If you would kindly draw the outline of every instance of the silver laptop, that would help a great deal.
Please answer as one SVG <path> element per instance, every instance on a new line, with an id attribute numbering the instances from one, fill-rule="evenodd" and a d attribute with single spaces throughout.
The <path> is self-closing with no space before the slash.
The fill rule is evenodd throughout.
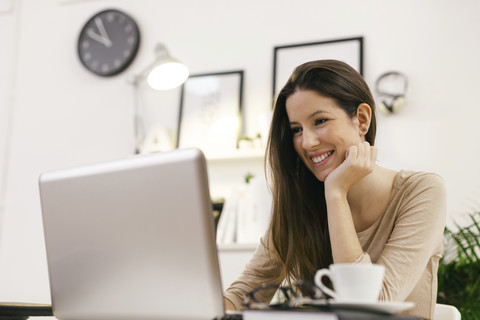
<path id="1" fill-rule="evenodd" d="M 214 234 L 214 229 L 204 156 L 198 149 L 187 149 L 141 156 L 44 173 L 39 180 L 53 313 L 55 317 L 62 320 L 183 319 L 211 320 L 224 314 L 221 281 Z"/>

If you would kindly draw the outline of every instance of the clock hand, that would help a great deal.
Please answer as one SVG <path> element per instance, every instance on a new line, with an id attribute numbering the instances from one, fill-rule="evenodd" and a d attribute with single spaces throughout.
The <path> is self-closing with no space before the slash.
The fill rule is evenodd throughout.
<path id="1" fill-rule="evenodd" d="M 112 45 L 112 43 L 104 26 L 103 22 L 101 18 L 97 17 L 96 19 L 95 17 L 95 22 L 99 31 L 101 35 L 104 40 L 104 42 L 107 47 L 111 47 Z"/>
<path id="2" fill-rule="evenodd" d="M 87 34 L 90 38 L 99 42 L 106 46 L 108 45 L 105 43 L 105 39 L 100 35 L 96 33 L 91 29 L 88 29 L 87 32 Z"/>

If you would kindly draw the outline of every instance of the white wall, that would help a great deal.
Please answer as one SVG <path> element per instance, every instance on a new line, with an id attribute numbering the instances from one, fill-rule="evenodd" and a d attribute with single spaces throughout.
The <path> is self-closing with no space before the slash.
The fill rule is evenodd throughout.
<path id="1" fill-rule="evenodd" d="M 408 75 L 410 82 L 406 108 L 398 115 L 387 117 L 379 115 L 378 144 L 381 164 L 393 168 L 403 168 L 439 172 L 447 181 L 449 216 L 460 219 L 467 210 L 479 209 L 480 177 L 477 161 L 480 155 L 479 133 L 476 124 L 480 111 L 477 105 L 476 93 L 480 83 L 480 41 L 478 37 L 480 4 L 477 0 L 406 0 L 402 1 L 368 0 L 363 1 L 349 0 L 330 1 L 318 0 L 262 0 L 227 1 L 217 0 L 188 0 L 164 1 L 152 0 L 118 1 L 16 0 L 12 11 L 0 13 L 1 58 L 0 63 L 0 146 L 3 152 L 0 164 L 8 169 L 0 179 L 6 182 L 2 219 L 0 245 L 0 301 L 14 300 L 48 302 L 49 297 L 37 183 L 39 173 L 51 169 L 126 156 L 133 151 L 133 92 L 126 79 L 143 69 L 153 57 L 153 46 L 160 40 L 167 45 L 171 53 L 190 67 L 192 73 L 198 73 L 244 69 L 245 73 L 244 99 L 248 133 L 255 133 L 255 116 L 271 107 L 273 46 L 363 35 L 365 41 L 364 76 L 371 86 L 379 74 L 389 70 L 398 70 Z M 138 57 L 126 72 L 110 79 L 99 78 L 85 71 L 76 57 L 76 39 L 82 26 L 92 14 L 107 7 L 117 7 L 131 14 L 141 26 L 142 43 Z M 178 105 L 178 90 L 163 94 L 144 93 L 158 106 L 155 118 L 173 132 L 176 128 Z M 241 181 L 243 177 L 231 176 L 232 181 Z"/>
<path id="2" fill-rule="evenodd" d="M 8 152 L 8 137 L 11 128 L 10 123 L 10 118 L 12 114 L 13 92 L 13 81 L 15 58 L 15 47 L 16 43 L 14 40 L 16 33 L 17 20 L 17 15 L 14 14 L 13 2 L 8 0 L 0 0 L 0 38 L 2 42 L 0 53 L 0 140 L 0 224 L 1 222 L 3 207 L 3 198 L 6 182 L 5 176 L 7 169 L 5 165 Z"/>

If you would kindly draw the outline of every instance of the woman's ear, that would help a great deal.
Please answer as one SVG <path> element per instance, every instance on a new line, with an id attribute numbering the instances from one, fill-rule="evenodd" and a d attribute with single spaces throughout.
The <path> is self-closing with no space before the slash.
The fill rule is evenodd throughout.
<path id="1" fill-rule="evenodd" d="M 358 122 L 359 128 L 359 132 L 361 136 L 365 136 L 369 129 L 371 119 L 372 111 L 371 107 L 367 104 L 363 103 L 358 106 L 357 111 L 356 118 Z"/>

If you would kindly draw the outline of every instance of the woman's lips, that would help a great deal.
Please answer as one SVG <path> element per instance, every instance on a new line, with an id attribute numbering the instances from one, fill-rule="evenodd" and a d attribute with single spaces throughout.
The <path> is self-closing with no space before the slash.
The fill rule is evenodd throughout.
<path id="1" fill-rule="evenodd" d="M 315 165 L 321 164 L 323 162 L 335 152 L 332 150 L 330 151 L 329 151 L 319 155 L 315 155 L 310 157 L 312 161 Z"/>

